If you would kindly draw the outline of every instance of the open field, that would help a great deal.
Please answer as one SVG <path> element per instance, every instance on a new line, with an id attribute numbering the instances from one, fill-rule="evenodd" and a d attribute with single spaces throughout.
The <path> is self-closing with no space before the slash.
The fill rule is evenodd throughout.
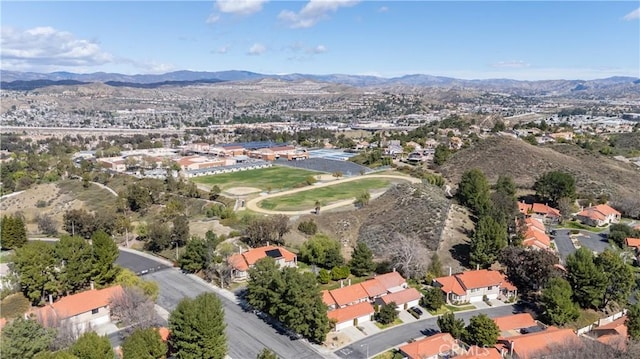
<path id="1" fill-rule="evenodd" d="M 265 191 L 292 188 L 301 183 L 309 176 L 315 176 L 322 173 L 311 171 L 287 167 L 275 166 L 269 168 L 229 173 L 207 176 L 197 177 L 192 179 L 194 182 L 211 186 L 215 185 L 219 186 L 222 190 L 235 187 L 254 187 Z"/>
<path id="2" fill-rule="evenodd" d="M 276 197 L 259 202 L 259 207 L 271 210 L 281 210 L 290 211 L 306 209 L 314 207 L 316 201 L 320 201 L 321 207 L 337 201 L 349 199 L 355 197 L 363 191 L 368 191 L 376 189 L 381 189 L 388 186 L 390 182 L 386 179 L 374 178 L 363 178 L 361 180 L 337 184 L 333 186 L 325 187 L 299 192 L 289 195 Z"/>

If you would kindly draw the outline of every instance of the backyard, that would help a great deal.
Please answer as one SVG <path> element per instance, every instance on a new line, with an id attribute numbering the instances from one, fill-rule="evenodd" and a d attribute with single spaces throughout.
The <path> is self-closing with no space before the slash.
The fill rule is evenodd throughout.
<path id="1" fill-rule="evenodd" d="M 321 206 L 325 206 L 331 203 L 356 197 L 364 191 L 386 188 L 390 184 L 390 180 L 375 178 L 364 179 L 350 182 L 342 183 L 330 186 L 318 188 L 263 200 L 258 204 L 262 208 L 272 210 L 292 211 L 308 209 L 314 207 L 316 201 L 319 201 Z"/>

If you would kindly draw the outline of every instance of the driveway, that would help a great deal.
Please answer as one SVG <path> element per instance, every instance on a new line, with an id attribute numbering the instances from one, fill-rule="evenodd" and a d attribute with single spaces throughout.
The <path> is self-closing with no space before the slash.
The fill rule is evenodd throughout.
<path id="1" fill-rule="evenodd" d="M 576 238 L 580 243 L 583 246 L 595 252 L 600 253 L 611 246 L 608 241 L 608 230 L 599 233 L 595 233 L 581 230 L 579 234 Z M 568 255 L 576 251 L 576 249 L 571 240 L 569 235 L 571 230 L 565 229 L 557 229 L 554 237 L 554 241 L 563 263 Z"/>
<path id="2" fill-rule="evenodd" d="M 432 317 L 391 328 L 380 333 L 366 337 L 365 339 L 355 342 L 334 352 L 338 357 L 346 359 L 361 359 L 374 356 L 378 353 L 386 351 L 394 347 L 405 344 L 409 340 L 423 337 L 426 334 L 431 335 L 440 331 L 437 325 L 437 317 Z M 523 308 L 516 305 L 508 305 L 487 309 L 456 313 L 456 318 L 463 318 L 467 324 L 472 316 L 483 313 L 493 318 L 503 316 L 510 315 L 516 312 L 520 312 Z"/>

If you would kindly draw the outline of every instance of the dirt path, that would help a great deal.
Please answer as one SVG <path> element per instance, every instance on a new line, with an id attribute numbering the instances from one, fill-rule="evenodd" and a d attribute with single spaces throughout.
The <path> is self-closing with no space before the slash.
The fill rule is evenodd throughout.
<path id="1" fill-rule="evenodd" d="M 266 199 L 288 195 L 317 188 L 325 187 L 347 182 L 355 181 L 370 178 L 383 178 L 407 181 L 413 183 L 421 183 L 421 180 L 416 178 L 404 176 L 393 175 L 372 174 L 368 175 L 351 177 L 300 188 L 293 189 L 263 196 L 252 199 L 246 202 L 246 208 L 256 212 L 268 214 L 276 214 L 295 215 L 310 214 L 315 208 L 310 208 L 305 210 L 295 211 L 281 211 L 267 210 L 259 207 L 258 203 Z M 348 205 L 353 204 L 355 197 L 353 198 L 335 202 L 321 208 L 321 211 L 328 210 Z"/>

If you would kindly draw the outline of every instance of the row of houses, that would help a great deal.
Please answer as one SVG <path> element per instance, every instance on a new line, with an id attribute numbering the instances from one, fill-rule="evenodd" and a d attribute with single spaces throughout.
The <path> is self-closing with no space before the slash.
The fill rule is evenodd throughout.
<path id="1" fill-rule="evenodd" d="M 284 158 L 288 160 L 297 160 L 308 159 L 309 155 L 306 149 L 288 145 L 275 146 L 254 148 L 247 148 L 244 146 L 235 144 L 225 145 L 210 145 L 206 143 L 195 143 L 187 146 L 185 149 L 190 152 L 211 155 L 223 158 L 233 157 L 243 155 L 253 158 L 269 161 L 274 161 L 280 158 Z"/>

